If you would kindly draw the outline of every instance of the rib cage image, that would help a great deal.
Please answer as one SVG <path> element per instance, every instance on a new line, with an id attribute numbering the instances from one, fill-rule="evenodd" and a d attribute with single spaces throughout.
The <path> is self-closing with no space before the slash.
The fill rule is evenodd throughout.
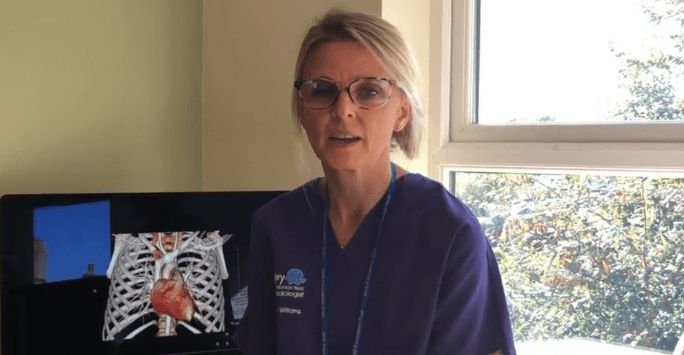
<path id="1" fill-rule="evenodd" d="M 107 275 L 111 280 L 105 315 L 102 337 L 105 341 L 114 340 L 114 336 L 126 329 L 125 338 L 131 339 L 147 328 L 156 324 L 158 329 L 157 336 L 176 336 L 176 327 L 180 325 L 195 334 L 225 331 L 225 299 L 222 282 L 229 277 L 221 247 L 232 235 L 220 236 L 219 231 L 207 232 L 194 232 L 169 232 L 129 234 L 115 234 L 116 242 Z"/>

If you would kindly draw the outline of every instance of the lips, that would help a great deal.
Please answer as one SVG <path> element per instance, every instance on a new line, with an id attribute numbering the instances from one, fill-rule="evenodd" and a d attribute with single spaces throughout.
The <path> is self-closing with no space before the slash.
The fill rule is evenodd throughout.
<path id="1" fill-rule="evenodd" d="M 350 143 L 358 141 L 362 138 L 359 137 L 351 134 L 335 134 L 337 135 L 330 136 L 329 139 L 336 142 L 343 143 Z"/>

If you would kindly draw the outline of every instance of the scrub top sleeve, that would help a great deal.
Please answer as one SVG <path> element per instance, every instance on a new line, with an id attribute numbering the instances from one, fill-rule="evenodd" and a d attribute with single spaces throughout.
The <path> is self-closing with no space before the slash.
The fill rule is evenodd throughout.
<path id="1" fill-rule="evenodd" d="M 429 341 L 427 354 L 472 355 L 515 355 L 509 318 L 497 265 L 489 243 L 483 233 L 478 223 L 474 221 L 465 225 L 458 230 L 445 264 L 434 318 Z"/>
<path id="2" fill-rule="evenodd" d="M 235 337 L 236 342 L 245 355 L 271 355 L 276 353 L 276 327 L 275 312 L 276 308 L 275 293 L 273 252 L 266 228 L 258 210 L 255 214 L 253 221 L 250 242 L 248 268 L 248 305 L 239 329 Z"/>

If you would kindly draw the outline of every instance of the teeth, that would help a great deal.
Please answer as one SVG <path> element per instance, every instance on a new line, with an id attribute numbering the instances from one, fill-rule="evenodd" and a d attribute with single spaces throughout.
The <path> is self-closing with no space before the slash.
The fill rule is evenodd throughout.
<path id="1" fill-rule="evenodd" d="M 338 139 L 353 139 L 358 137 L 351 135 L 350 135 L 336 135 L 331 138 Z"/>

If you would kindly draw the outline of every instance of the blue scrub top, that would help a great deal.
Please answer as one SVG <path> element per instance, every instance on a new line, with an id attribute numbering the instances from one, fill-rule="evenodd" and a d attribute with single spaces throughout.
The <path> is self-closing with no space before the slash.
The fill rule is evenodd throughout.
<path id="1" fill-rule="evenodd" d="M 499 271 L 489 243 L 472 212 L 440 184 L 417 174 L 408 174 L 399 179 L 384 222 L 381 242 L 371 286 L 368 311 L 363 331 L 360 354 L 488 355 L 493 354 L 515 355 L 509 317 Z M 248 307 L 235 339 L 246 355 L 274 354 L 321 355 L 321 251 L 325 204 L 318 192 L 315 180 L 269 202 L 254 214 L 249 258 Z M 347 355 L 351 353 L 364 283 L 378 231 L 383 206 L 376 206 L 364 220 L 345 249 L 341 248 L 332 232 L 327 236 L 330 249 L 329 311 L 330 355 Z"/>

